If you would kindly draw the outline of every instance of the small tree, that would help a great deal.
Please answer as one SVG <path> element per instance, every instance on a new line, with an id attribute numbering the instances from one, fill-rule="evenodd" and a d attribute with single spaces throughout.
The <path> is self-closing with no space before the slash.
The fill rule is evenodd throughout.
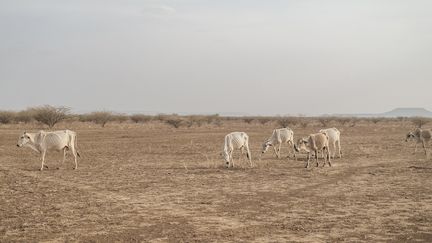
<path id="1" fill-rule="evenodd" d="M 423 117 L 413 117 L 411 121 L 416 127 L 420 128 L 424 125 L 430 122 L 430 119 Z"/>
<path id="2" fill-rule="evenodd" d="M 44 124 L 47 125 L 50 129 L 54 127 L 54 125 L 63 120 L 66 119 L 70 111 L 70 108 L 64 107 L 56 107 L 48 105 L 47 105 L 39 107 L 31 108 L 28 110 L 32 113 L 35 120 Z"/>

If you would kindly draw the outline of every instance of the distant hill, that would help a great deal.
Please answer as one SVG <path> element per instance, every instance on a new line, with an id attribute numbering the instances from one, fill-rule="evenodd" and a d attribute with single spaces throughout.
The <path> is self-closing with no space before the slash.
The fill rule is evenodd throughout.
<path id="1" fill-rule="evenodd" d="M 432 119 L 432 112 L 427 110 L 423 108 L 397 108 L 390 111 L 382 113 L 370 114 L 338 114 L 334 116 L 342 116 L 361 117 L 386 117 L 390 118 L 399 117 L 431 117 Z"/>
<path id="2" fill-rule="evenodd" d="M 382 114 L 383 117 L 428 117 L 432 117 L 432 112 L 427 110 L 423 108 L 396 108 L 391 111 L 383 113 Z"/>

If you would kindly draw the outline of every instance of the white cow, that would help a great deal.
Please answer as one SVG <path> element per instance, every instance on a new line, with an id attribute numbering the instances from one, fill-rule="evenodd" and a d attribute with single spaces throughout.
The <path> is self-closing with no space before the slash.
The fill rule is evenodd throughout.
<path id="1" fill-rule="evenodd" d="M 35 151 L 41 154 L 42 164 L 40 170 L 43 171 L 44 167 L 49 168 L 44 164 L 46 152 L 50 150 L 59 151 L 63 150 L 63 164 L 66 156 L 66 151 L 70 149 L 74 157 L 75 166 L 74 169 L 77 169 L 77 156 L 81 157 L 76 148 L 77 144 L 76 134 L 74 131 L 66 130 L 62 130 L 60 131 L 56 131 L 50 132 L 40 131 L 36 133 L 30 133 L 24 132 L 20 137 L 17 143 L 17 147 L 29 147 Z"/>
<path id="2" fill-rule="evenodd" d="M 225 137 L 225 141 L 223 150 L 222 154 L 226 163 L 226 167 L 230 167 L 230 164 L 233 168 L 234 167 L 234 163 L 232 154 L 235 149 L 240 149 L 242 152 L 244 148 L 245 150 L 246 148 L 246 153 L 248 160 L 249 158 L 250 166 L 252 167 L 251 155 L 248 142 L 249 142 L 249 138 L 247 134 L 243 132 L 234 132 L 227 134 Z"/>
<path id="3" fill-rule="evenodd" d="M 334 159 L 336 151 L 336 144 L 338 148 L 338 155 L 340 159 L 342 155 L 341 151 L 340 138 L 340 131 L 337 129 L 333 127 L 333 128 L 322 129 L 318 132 L 325 133 L 326 133 L 329 138 L 329 146 L 333 148 L 330 149 L 332 150 L 331 155 L 333 159 Z"/>
<path id="4" fill-rule="evenodd" d="M 302 138 L 298 140 L 297 144 L 294 145 L 295 150 L 298 152 L 302 150 L 306 151 L 308 153 L 307 157 L 307 161 L 306 168 L 310 167 L 309 166 L 310 159 L 312 151 L 315 155 L 316 161 L 316 165 L 318 168 L 318 154 L 317 156 L 318 151 L 322 151 L 323 154 L 325 149 L 326 153 L 326 157 L 324 157 L 328 159 L 329 166 L 331 166 L 330 155 L 328 147 L 329 147 L 329 139 L 326 133 L 317 133 L 315 134 L 311 134 L 306 138 Z M 323 165 L 324 167 L 327 161 L 325 160 Z"/>
<path id="5" fill-rule="evenodd" d="M 427 155 L 426 143 L 427 144 L 428 144 L 432 137 L 432 131 L 429 129 L 422 129 L 418 128 L 413 131 L 408 133 L 406 137 L 406 142 L 408 142 L 410 140 L 415 140 L 416 144 L 415 145 L 414 154 L 417 150 L 417 146 L 420 142 L 422 145 L 424 150 L 426 155 Z"/>
<path id="6" fill-rule="evenodd" d="M 296 154 L 294 148 L 293 149 L 294 143 L 293 139 L 294 132 L 289 128 L 283 128 L 279 129 L 274 129 L 270 138 L 269 138 L 263 143 L 262 148 L 262 153 L 263 155 L 267 151 L 270 146 L 273 146 L 274 152 L 276 154 L 277 158 L 280 158 L 280 152 L 281 146 L 283 143 L 287 143 L 293 152 L 294 156 L 294 158 L 296 158 Z M 289 150 L 289 154 L 291 153 Z"/>

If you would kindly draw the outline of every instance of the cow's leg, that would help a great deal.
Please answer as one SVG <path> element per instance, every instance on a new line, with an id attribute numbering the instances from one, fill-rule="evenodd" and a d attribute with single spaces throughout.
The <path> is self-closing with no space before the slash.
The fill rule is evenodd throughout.
<path id="1" fill-rule="evenodd" d="M 233 154 L 233 150 L 231 150 L 229 154 L 230 156 L 230 167 L 234 168 L 234 163 Z"/>
<path id="2" fill-rule="evenodd" d="M 335 158 L 336 150 L 336 141 L 334 141 L 332 147 L 333 147 L 332 149 L 332 153 L 331 154 L 333 155 L 331 155 L 333 159 Z"/>
<path id="3" fill-rule="evenodd" d="M 311 157 L 310 154 L 312 153 L 308 152 L 307 157 L 307 162 L 305 168 L 308 168 L 309 167 L 310 157 Z"/>
<path id="4" fill-rule="evenodd" d="M 294 148 L 294 144 L 292 143 L 290 146 L 291 149 L 293 153 L 293 155 L 295 159 L 295 161 L 297 161 L 296 152 Z"/>
<path id="5" fill-rule="evenodd" d="M 278 156 L 276 146 L 272 146 L 275 154 L 276 156 L 277 158 Z"/>
<path id="6" fill-rule="evenodd" d="M 277 156 L 278 160 L 280 158 L 281 154 L 280 149 L 281 151 L 281 145 L 283 144 L 279 143 L 277 150 L 278 151 Z"/>
<path id="7" fill-rule="evenodd" d="M 316 167 L 320 166 L 319 165 L 318 156 L 317 152 L 318 154 L 318 150 L 315 150 L 316 163 Z M 322 153 L 322 150 L 321 151 Z"/>
<path id="8" fill-rule="evenodd" d="M 323 155 L 323 159 L 324 161 L 322 167 L 324 167 L 327 162 L 328 152 L 328 147 L 327 149 L 323 148 L 321 151 Z M 326 151 L 326 153 L 323 152 Z"/>
<path id="9" fill-rule="evenodd" d="M 426 156 L 427 154 L 427 150 L 425 145 L 425 141 L 423 139 L 422 144 L 423 148 L 425 153 Z"/>
<path id="10" fill-rule="evenodd" d="M 251 154 L 248 144 L 246 147 L 246 155 L 249 161 L 250 165 L 250 167 L 254 167 L 253 166 L 251 158 Z"/>
<path id="11" fill-rule="evenodd" d="M 290 148 L 290 142 L 288 141 L 287 143 L 288 147 L 288 149 L 287 147 L 288 153 L 287 158 L 291 158 L 291 152 L 292 152 Z"/>
<path id="12" fill-rule="evenodd" d="M 414 150 L 413 154 L 415 154 L 417 150 L 418 141 L 417 143 L 416 141 Z"/>
<path id="13" fill-rule="evenodd" d="M 66 156 L 66 151 L 67 151 L 66 147 L 64 148 L 63 149 L 63 157 L 62 164 L 66 163 L 65 162 Z"/>
<path id="14" fill-rule="evenodd" d="M 74 158 L 74 161 L 75 165 L 74 169 L 77 169 L 77 156 L 78 154 L 76 150 L 75 146 L 71 146 L 71 150 L 73 154 Z"/>
<path id="15" fill-rule="evenodd" d="M 331 165 L 332 167 L 331 162 L 330 160 L 331 160 L 330 156 L 331 158 L 330 153 L 327 149 L 327 155 L 328 163 L 331 168 Z M 334 158 L 334 157 L 333 156 L 333 158 Z"/>
<path id="16" fill-rule="evenodd" d="M 46 151 L 42 151 L 41 164 L 40 172 L 41 171 L 43 170 L 45 165 L 44 166 L 45 159 Z"/>
<path id="17" fill-rule="evenodd" d="M 340 159 L 342 156 L 341 149 L 340 140 L 337 140 L 338 151 L 338 155 Z"/>

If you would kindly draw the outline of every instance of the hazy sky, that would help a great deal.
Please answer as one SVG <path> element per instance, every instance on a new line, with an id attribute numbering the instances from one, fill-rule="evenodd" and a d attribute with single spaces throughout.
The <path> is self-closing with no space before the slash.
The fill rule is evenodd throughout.
<path id="1" fill-rule="evenodd" d="M 128 112 L 140 111 L 205 113 L 234 112 L 253 114 L 306 114 L 382 112 L 397 107 L 422 107 L 432 110 L 432 1 L 428 0 L 325 0 L 260 0 L 76 0 L 72 1 L 54 0 L 0 0 L 0 109 L 21 109 L 31 106 L 47 104 L 70 106 L 76 111 L 108 110 Z"/>

